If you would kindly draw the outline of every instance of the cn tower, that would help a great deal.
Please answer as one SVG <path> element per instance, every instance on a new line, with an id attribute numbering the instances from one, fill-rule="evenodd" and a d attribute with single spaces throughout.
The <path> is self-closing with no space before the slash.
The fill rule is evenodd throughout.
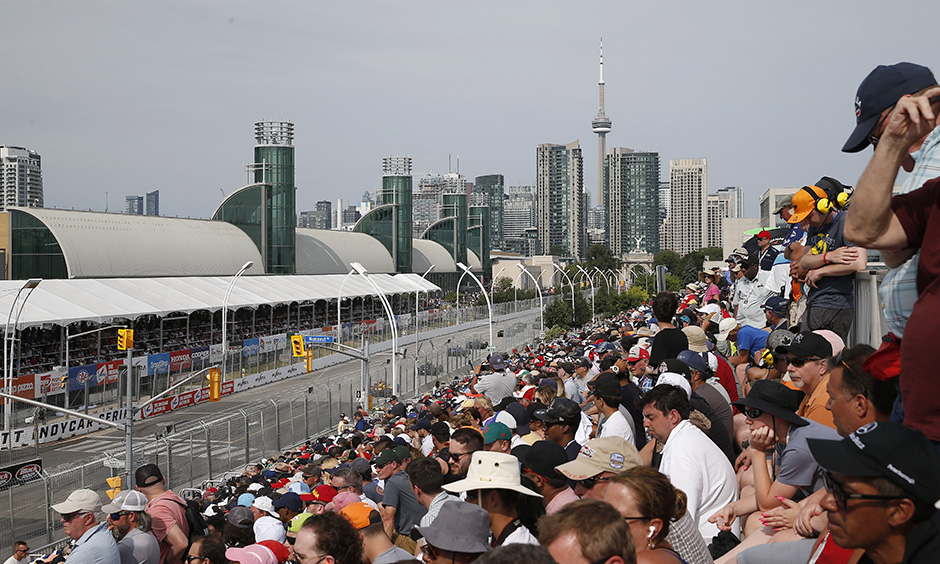
<path id="1" fill-rule="evenodd" d="M 597 206 L 603 205 L 604 201 L 604 163 L 606 151 L 606 134 L 611 131 L 611 120 L 605 115 L 604 94 L 603 48 L 601 37 L 600 47 L 599 80 L 598 84 L 599 88 L 599 108 L 598 113 L 592 122 L 592 131 L 598 135 L 598 179 Z"/>

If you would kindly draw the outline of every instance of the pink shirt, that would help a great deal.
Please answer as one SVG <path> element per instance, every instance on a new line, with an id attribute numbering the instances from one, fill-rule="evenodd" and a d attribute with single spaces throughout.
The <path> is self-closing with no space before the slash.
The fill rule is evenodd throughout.
<path id="1" fill-rule="evenodd" d="M 566 487 L 563 491 L 556 495 L 546 506 L 546 514 L 551 514 L 556 512 L 566 505 L 579 500 L 579 498 L 570 487 Z"/>

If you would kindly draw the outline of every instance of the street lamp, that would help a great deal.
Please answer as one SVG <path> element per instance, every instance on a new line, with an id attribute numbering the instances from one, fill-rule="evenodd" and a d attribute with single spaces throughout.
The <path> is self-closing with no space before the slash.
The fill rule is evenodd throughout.
<path id="1" fill-rule="evenodd" d="M 363 265 L 357 262 L 353 262 L 349 265 L 367 281 L 377 294 L 386 312 L 392 331 L 392 395 L 398 395 L 398 361 L 397 357 L 398 351 L 398 336 L 397 325 L 393 311 L 390 304 L 385 295 L 371 277 Z"/>
<path id="2" fill-rule="evenodd" d="M 496 281 L 501 273 L 505 270 L 505 267 L 501 267 L 500 269 L 493 278 L 492 282 L 491 283 L 491 296 L 495 291 L 495 285 Z"/>
<path id="3" fill-rule="evenodd" d="M 538 283 L 537 279 L 520 263 L 516 263 L 517 267 L 521 269 L 522 273 L 528 274 L 535 284 L 536 288 L 538 292 L 540 308 L 540 339 L 544 334 L 544 310 L 542 292 Z"/>
<path id="4" fill-rule="evenodd" d="M 572 321 L 575 321 L 575 299 L 574 295 L 575 291 L 573 284 L 570 278 L 564 270 L 556 263 L 552 263 L 553 267 L 562 274 L 563 278 L 568 280 L 569 286 L 571 290 L 572 314 Z"/>
<path id="5" fill-rule="evenodd" d="M 421 345 L 419 335 L 420 331 L 419 310 L 419 303 L 420 287 L 416 292 L 415 317 L 415 343 L 416 347 L 414 359 L 415 389 L 417 393 L 418 369 L 418 357 Z M 426 277 L 435 267 L 434 263 L 423 273 L 422 278 L 426 279 Z M 425 294 L 430 294 L 426 290 Z"/>
<path id="6" fill-rule="evenodd" d="M 604 280 L 607 287 L 607 292 L 609 298 L 610 290 L 610 284 L 608 279 L 604 273 L 598 268 L 600 267 L 595 266 L 594 268 L 602 278 Z"/>
<path id="7" fill-rule="evenodd" d="M 461 262 L 457 262 L 456 265 L 463 270 L 465 274 L 469 275 L 480 287 L 487 305 L 489 316 L 489 335 L 488 352 L 492 353 L 492 349 L 494 345 L 493 332 L 493 315 L 491 302 L 486 292 L 481 280 L 471 273 L 470 268 Z M 458 291 L 459 289 L 459 283 L 458 285 Z"/>
<path id="8" fill-rule="evenodd" d="M 19 307 L 13 322 L 14 328 L 18 325 L 20 315 L 28 299 L 32 292 L 39 284 L 43 280 L 40 278 L 31 278 L 26 281 L 16 294 L 10 309 L 5 330 L 4 341 L 4 345 L 6 353 L 6 359 L 4 381 L 4 388 L 7 392 L 12 389 L 13 372 L 13 351 L 14 339 L 11 333 L 11 320 L 13 317 L 13 313 L 20 295 L 26 289 L 27 293 Z M 11 429 L 11 425 L 12 405 L 9 399 L 5 399 L 4 406 L 4 428 L 5 432 L 9 433 Z M 12 439 L 10 439 L 10 447 L 12 450 Z"/>
<path id="9" fill-rule="evenodd" d="M 595 318 L 595 285 L 588 272 L 583 269 L 580 265 L 575 265 L 578 269 L 588 280 L 591 285 L 592 289 L 592 322 Z"/>
<path id="10" fill-rule="evenodd" d="M 222 351 L 221 374 L 221 381 L 224 382 L 226 375 L 227 358 L 229 351 L 227 337 L 227 312 L 230 295 L 237 281 L 246 271 L 254 266 L 254 261 L 247 261 L 235 275 L 230 282 L 224 295 L 222 307 Z"/>

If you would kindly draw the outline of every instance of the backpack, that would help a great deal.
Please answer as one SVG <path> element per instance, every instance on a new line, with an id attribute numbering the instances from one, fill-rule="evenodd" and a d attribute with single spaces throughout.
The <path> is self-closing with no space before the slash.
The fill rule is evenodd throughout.
<path id="1" fill-rule="evenodd" d="M 195 502 L 190 501 L 185 504 L 185 515 L 189 529 L 189 539 L 191 544 L 194 538 L 206 536 L 209 534 L 209 527 L 207 522 L 201 513 L 194 506 Z"/>

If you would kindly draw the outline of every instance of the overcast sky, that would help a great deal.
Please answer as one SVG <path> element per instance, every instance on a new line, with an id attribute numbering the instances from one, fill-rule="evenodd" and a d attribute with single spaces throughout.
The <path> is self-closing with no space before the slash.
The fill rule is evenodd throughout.
<path id="1" fill-rule="evenodd" d="M 26 146 L 42 154 L 46 206 L 104 210 L 122 211 L 125 196 L 160 189 L 162 214 L 208 218 L 223 196 L 245 184 L 244 165 L 252 161 L 253 123 L 258 119 L 291 120 L 295 125 L 297 210 L 313 209 L 316 200 L 343 198 L 351 203 L 380 185 L 382 156 L 411 155 L 416 179 L 427 172 L 447 172 L 449 155 L 460 156 L 460 172 L 469 177 L 502 172 L 508 184 L 534 184 L 536 145 L 580 140 L 585 162 L 585 187 L 596 193 L 597 142 L 590 125 L 597 110 L 598 39 L 604 36 L 606 110 L 613 123 L 607 146 L 659 151 L 667 179 L 669 159 L 707 157 L 710 191 L 733 185 L 744 186 L 747 215 L 756 215 L 759 195 L 769 187 L 800 186 L 827 174 L 854 185 L 870 155 L 839 152 L 854 125 L 854 95 L 859 82 L 877 65 L 907 60 L 935 67 L 938 52 L 934 2 L 728 2 L 374 1 L 182 1 L 138 2 L 90 0 L 67 2 L 4 0 L 0 25 L 2 61 L 0 144 Z"/>

